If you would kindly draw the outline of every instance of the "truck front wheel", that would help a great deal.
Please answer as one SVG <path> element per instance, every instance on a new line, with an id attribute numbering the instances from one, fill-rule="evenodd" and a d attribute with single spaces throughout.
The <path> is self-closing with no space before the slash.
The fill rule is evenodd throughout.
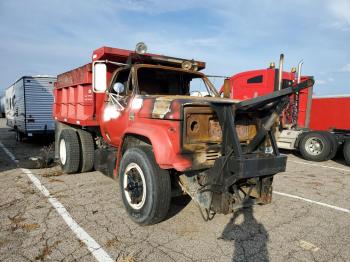
<path id="1" fill-rule="evenodd" d="M 300 142 L 299 147 L 300 152 L 305 159 L 308 160 L 315 161 L 319 161 L 317 162 L 328 160 L 329 157 L 331 153 L 332 148 L 331 141 L 324 133 L 318 132 L 309 132 L 302 138 Z"/>
<path id="2" fill-rule="evenodd" d="M 146 146 L 141 146 L 139 147 L 131 148 L 126 151 L 121 159 L 119 177 L 119 183 L 121 195 L 124 205 L 129 215 L 133 221 L 141 225 L 149 225 L 157 223 L 163 220 L 166 216 L 170 207 L 171 195 L 171 183 L 168 171 L 160 169 L 155 160 L 152 150 Z"/>
<path id="3" fill-rule="evenodd" d="M 69 174 L 70 173 L 75 173 L 77 172 L 79 168 L 80 156 L 80 150 L 78 136 L 75 130 L 71 129 L 63 129 L 61 132 L 59 140 L 59 158 L 61 167 L 64 172 Z"/>

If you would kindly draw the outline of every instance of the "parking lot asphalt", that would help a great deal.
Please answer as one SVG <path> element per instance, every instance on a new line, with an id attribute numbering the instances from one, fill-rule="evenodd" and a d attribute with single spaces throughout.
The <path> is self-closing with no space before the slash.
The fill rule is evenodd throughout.
<path id="1" fill-rule="evenodd" d="M 31 156 L 46 154 L 49 150 L 47 141 L 33 141 L 15 142 L 15 133 L 6 128 L 4 118 L 0 120 L 0 261 L 188 261 L 350 261 L 350 167 L 344 165 L 341 159 L 319 163 L 306 161 L 289 153 L 287 171 L 275 176 L 273 202 L 267 205 L 240 210 L 230 215 L 217 215 L 212 221 L 204 222 L 192 201 L 184 196 L 173 199 L 168 219 L 156 225 L 144 227 L 138 226 L 129 219 L 119 195 L 118 182 L 97 172 L 93 172 L 71 175 L 63 174 L 57 166 L 43 169 L 28 169 L 26 160 Z"/>

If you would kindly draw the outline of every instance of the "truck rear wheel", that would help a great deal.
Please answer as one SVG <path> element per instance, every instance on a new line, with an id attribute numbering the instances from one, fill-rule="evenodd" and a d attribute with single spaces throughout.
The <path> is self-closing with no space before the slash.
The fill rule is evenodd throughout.
<path id="1" fill-rule="evenodd" d="M 300 152 L 305 159 L 307 160 L 316 161 L 321 162 L 319 161 L 324 161 L 328 159 L 331 153 L 332 147 L 331 142 L 327 135 L 326 135 L 322 132 L 309 132 L 302 138 L 300 142 L 299 147 Z"/>
<path id="2" fill-rule="evenodd" d="M 325 134 L 328 138 L 331 144 L 331 151 L 327 159 L 328 160 L 333 159 L 335 156 L 338 150 L 338 143 L 337 139 L 334 134 L 327 132 L 323 132 L 323 134 Z"/>
<path id="3" fill-rule="evenodd" d="M 133 221 L 141 225 L 149 225 L 157 223 L 163 220 L 166 216 L 170 207 L 171 195 L 171 183 L 168 171 L 160 169 L 155 160 L 152 150 L 146 146 L 141 146 L 139 147 L 131 148 L 126 151 L 121 159 L 119 177 L 119 183 L 122 199 L 125 207 L 129 215 Z"/>
<path id="4" fill-rule="evenodd" d="M 345 141 L 343 148 L 343 153 L 345 160 L 348 166 L 349 164 L 350 166 L 350 140 L 346 140 L 348 141 Z"/>
<path id="5" fill-rule="evenodd" d="M 88 172 L 92 170 L 93 169 L 94 161 L 94 141 L 92 135 L 88 132 L 84 130 L 78 129 L 77 131 L 80 143 L 80 161 L 79 172 Z"/>
<path id="6" fill-rule="evenodd" d="M 59 140 L 59 158 L 61 167 L 64 172 L 69 174 L 71 173 L 75 173 L 79 170 L 80 150 L 78 136 L 76 131 L 72 129 L 63 129 L 61 132 Z"/>

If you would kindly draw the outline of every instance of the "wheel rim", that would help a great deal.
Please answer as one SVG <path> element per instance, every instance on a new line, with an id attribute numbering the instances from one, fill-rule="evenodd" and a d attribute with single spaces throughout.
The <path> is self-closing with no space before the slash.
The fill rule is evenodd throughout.
<path id="1" fill-rule="evenodd" d="M 64 139 L 61 139 L 60 142 L 60 151 L 59 149 L 60 156 L 60 160 L 63 166 L 66 162 L 66 144 Z"/>
<path id="2" fill-rule="evenodd" d="M 310 138 L 306 141 L 305 146 L 306 151 L 311 155 L 315 155 L 313 156 L 320 155 L 322 153 L 324 146 L 323 141 L 320 139 L 315 137 L 311 137 L 313 138 Z"/>
<path id="3" fill-rule="evenodd" d="M 146 198 L 146 184 L 144 174 L 142 170 L 138 164 L 134 163 L 131 163 L 126 167 L 123 178 L 123 182 L 124 194 L 129 205 L 134 209 L 141 209 L 143 206 L 145 202 Z"/>

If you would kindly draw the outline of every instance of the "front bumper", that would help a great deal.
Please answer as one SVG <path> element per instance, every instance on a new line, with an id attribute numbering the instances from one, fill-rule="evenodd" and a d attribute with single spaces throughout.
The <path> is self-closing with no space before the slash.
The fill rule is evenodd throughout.
<path id="1" fill-rule="evenodd" d="M 237 159 L 233 157 L 229 158 L 227 170 L 231 173 L 235 174 L 237 179 L 250 178 L 270 175 L 286 171 L 286 166 L 287 156 L 279 154 L 280 155 L 262 154 L 252 154 L 248 155 L 244 155 L 242 159 Z"/>

